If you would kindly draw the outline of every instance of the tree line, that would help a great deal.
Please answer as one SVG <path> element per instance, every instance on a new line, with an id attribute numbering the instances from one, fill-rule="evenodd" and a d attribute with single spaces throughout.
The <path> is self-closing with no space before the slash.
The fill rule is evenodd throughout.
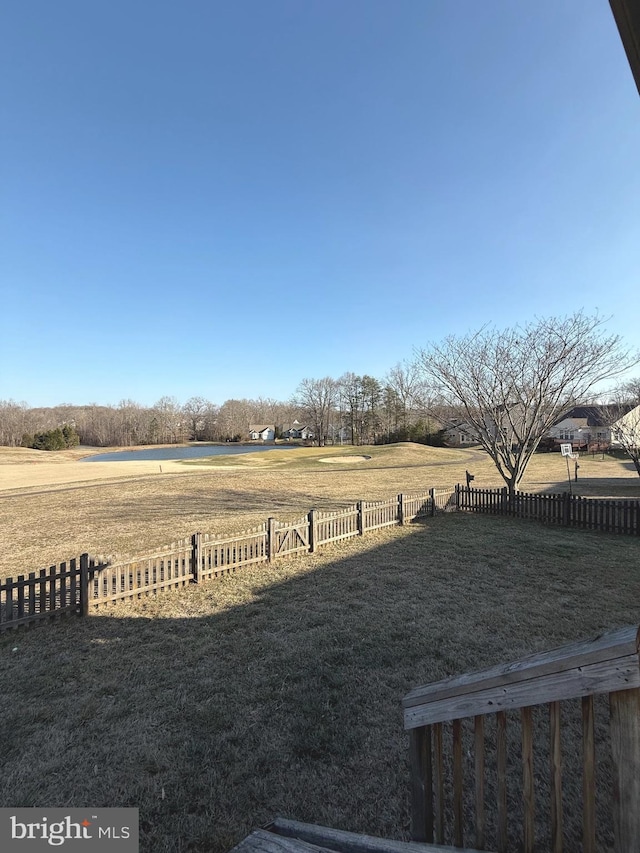
<path id="1" fill-rule="evenodd" d="M 304 378 L 289 401 L 281 402 L 268 398 L 228 400 L 219 406 L 201 397 L 192 397 L 182 405 L 173 397 L 163 397 L 150 408 L 125 399 L 116 406 L 64 406 L 33 410 L 23 403 L 0 401 L 0 445 L 19 445 L 26 437 L 69 426 L 76 432 L 81 443 L 91 446 L 121 446 L 180 443 L 190 440 L 226 441 L 247 439 L 250 424 L 289 426 L 296 420 L 311 428 L 316 443 L 370 444 L 407 440 L 442 444 L 442 426 L 455 420 L 488 452 L 511 495 L 517 490 L 533 454 L 552 425 L 573 406 L 606 401 L 609 418 L 614 410 L 623 418 L 640 403 L 640 380 L 619 384 L 619 378 L 640 362 L 640 354 L 627 347 L 619 336 L 605 333 L 603 318 L 578 312 L 566 317 L 549 317 L 503 329 L 487 326 L 463 336 L 449 336 L 418 351 L 414 361 L 396 365 L 383 379 L 347 372 L 340 377 Z M 614 436 L 633 461 L 640 475 L 640 423 L 634 415 Z M 618 380 L 618 386 L 603 392 L 603 384 Z"/>
<path id="2" fill-rule="evenodd" d="M 274 424 L 277 432 L 292 425 L 296 420 L 313 431 L 315 441 L 356 444 L 409 440 L 419 441 L 436 440 L 437 423 L 427 409 L 424 390 L 415 365 L 399 364 L 383 379 L 347 373 L 337 379 L 304 379 L 288 401 L 279 401 L 268 397 L 253 399 L 230 399 L 219 405 L 200 396 L 192 397 L 182 404 L 174 397 L 165 396 L 149 407 L 128 399 L 114 405 L 62 405 L 45 408 L 35 408 L 12 400 L 0 401 L 0 446 L 34 446 L 34 436 L 68 427 L 72 428 L 82 445 L 102 447 L 184 443 L 188 441 L 247 441 L 249 424 Z M 324 406 L 320 414 L 317 397 L 320 388 L 324 390 Z"/>

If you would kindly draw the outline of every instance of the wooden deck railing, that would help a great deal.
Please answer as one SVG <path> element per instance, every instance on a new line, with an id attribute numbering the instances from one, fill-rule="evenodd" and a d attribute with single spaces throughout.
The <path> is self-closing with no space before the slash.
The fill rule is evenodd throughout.
<path id="1" fill-rule="evenodd" d="M 609 793 L 615 853 L 629 853 L 640 850 L 640 697 L 639 628 L 635 626 L 604 634 L 592 641 L 576 643 L 480 672 L 458 676 L 412 690 L 403 700 L 405 729 L 409 730 L 412 783 L 412 832 L 414 840 L 463 846 L 466 838 L 480 851 L 491 841 L 500 853 L 519 848 L 510 845 L 509 821 L 514 811 L 519 812 L 522 851 L 533 852 L 535 827 L 545 823 L 552 853 L 563 851 L 563 766 L 569 754 L 561 748 L 561 709 L 565 700 L 581 700 L 581 732 L 565 733 L 578 747 L 582 779 L 582 851 L 596 853 L 596 791 L 598 783 L 595 755 L 594 697 L 605 693 L 609 701 L 610 756 L 613 778 Z M 549 760 L 546 770 L 533 758 L 542 744 L 534 743 L 542 727 L 533 727 L 533 710 L 540 719 L 539 706 L 547 707 L 548 727 L 543 727 L 550 741 L 539 749 Z M 507 717 L 519 716 L 520 749 L 507 750 Z M 513 775 L 508 772 L 520 758 L 520 800 L 513 798 Z M 491 727 L 491 780 L 487 767 L 488 718 L 496 718 Z M 445 744 L 443 725 L 451 729 L 450 744 Z M 470 729 L 464 744 L 463 723 L 468 717 Z M 547 803 L 536 795 L 541 789 L 549 792 Z M 489 811 L 491 815 L 492 837 L 487 836 Z M 442 759 L 446 748 L 450 757 L 449 764 Z M 574 841 L 566 849 L 577 849 Z"/>

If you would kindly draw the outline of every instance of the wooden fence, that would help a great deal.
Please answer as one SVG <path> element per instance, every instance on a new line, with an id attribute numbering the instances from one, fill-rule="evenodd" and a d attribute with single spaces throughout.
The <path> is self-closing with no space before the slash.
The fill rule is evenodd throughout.
<path id="1" fill-rule="evenodd" d="M 122 563 L 111 564 L 86 554 L 55 566 L 0 582 L 0 632 L 68 613 L 87 615 L 89 611 L 110 603 L 195 583 L 202 583 L 250 564 L 267 563 L 284 556 L 314 552 L 321 546 L 390 526 L 409 523 L 435 514 L 439 510 L 455 510 L 456 494 L 454 489 L 430 490 L 418 494 L 399 495 L 384 501 L 362 501 L 341 510 L 328 512 L 313 510 L 294 522 L 282 522 L 270 517 L 264 524 L 232 536 L 222 537 L 200 533 L 171 544 L 151 554 L 140 556 Z"/>
<path id="2" fill-rule="evenodd" d="M 468 488 L 458 485 L 456 489 L 456 507 L 460 510 L 486 514 L 501 515 L 538 520 L 547 523 L 611 533 L 640 535 L 640 500 L 586 498 L 568 493 L 556 494 L 540 494 L 517 492 L 510 497 L 506 488 L 498 489 Z"/>
<path id="3" fill-rule="evenodd" d="M 75 558 L 51 567 L 14 578 L 8 578 L 0 583 L 0 631 L 9 627 L 18 627 L 35 623 L 52 615 L 60 615 L 73 612 L 83 614 L 87 612 L 90 593 L 90 579 L 98 564 L 97 560 L 84 553 L 80 558 Z"/>

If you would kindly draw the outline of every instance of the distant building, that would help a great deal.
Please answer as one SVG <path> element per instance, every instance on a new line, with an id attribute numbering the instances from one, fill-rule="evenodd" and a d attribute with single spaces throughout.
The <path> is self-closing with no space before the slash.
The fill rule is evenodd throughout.
<path id="1" fill-rule="evenodd" d="M 444 424 L 444 440 L 446 445 L 452 447 L 456 447 L 476 445 L 480 442 L 476 431 L 472 424 L 461 420 L 453 420 Z"/>
<path id="2" fill-rule="evenodd" d="M 283 438 L 291 440 L 292 439 L 299 439 L 308 440 L 313 439 L 314 433 L 310 427 L 302 424 L 299 421 L 295 420 L 289 427 L 283 427 L 281 433 Z"/>
<path id="3" fill-rule="evenodd" d="M 564 443 L 570 443 L 575 450 L 582 449 L 587 449 L 592 446 L 609 447 L 612 440 L 612 427 L 614 423 L 620 416 L 620 406 L 614 406 L 602 405 L 600 406 L 576 406 L 566 413 L 549 429 L 547 436 L 557 445 Z"/>
<path id="4" fill-rule="evenodd" d="M 253 441 L 275 441 L 275 425 L 270 425 L 258 424 L 249 426 L 249 438 Z"/>

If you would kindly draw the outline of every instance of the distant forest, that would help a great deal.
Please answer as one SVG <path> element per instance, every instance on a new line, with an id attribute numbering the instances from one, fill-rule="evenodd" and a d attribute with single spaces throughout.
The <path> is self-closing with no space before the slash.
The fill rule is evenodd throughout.
<path id="1" fill-rule="evenodd" d="M 81 445 L 104 447 L 183 443 L 190 441 L 248 441 L 250 425 L 275 425 L 277 437 L 296 420 L 313 431 L 315 443 L 328 443 L 371 444 L 405 440 L 439 442 L 437 421 L 428 416 L 425 390 L 416 367 L 404 364 L 394 367 L 383 380 L 347 373 L 340 378 L 304 379 L 290 400 L 283 402 L 268 398 L 248 399 L 230 399 L 219 405 L 202 397 L 192 397 L 182 404 L 174 397 L 163 397 L 151 406 L 144 406 L 132 400 L 124 400 L 116 405 L 76 405 L 66 404 L 45 408 L 33 408 L 22 402 L 0 401 L 0 445 L 60 449 L 57 437 L 59 431 L 72 429 Z M 58 431 L 53 446 L 47 448 L 41 436 Z"/>

